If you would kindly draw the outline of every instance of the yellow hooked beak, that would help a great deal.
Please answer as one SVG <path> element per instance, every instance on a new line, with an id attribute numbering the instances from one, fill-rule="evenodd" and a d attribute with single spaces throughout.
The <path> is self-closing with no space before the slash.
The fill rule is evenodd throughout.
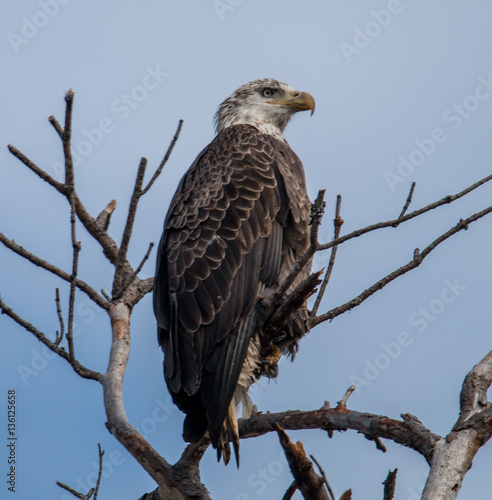
<path id="1" fill-rule="evenodd" d="M 294 112 L 307 110 L 311 110 L 311 115 L 313 115 L 315 108 L 315 100 L 310 94 L 306 92 L 296 91 L 292 91 L 287 99 L 282 99 L 274 101 L 269 101 L 269 104 L 278 104 L 289 108 L 294 110 Z"/>

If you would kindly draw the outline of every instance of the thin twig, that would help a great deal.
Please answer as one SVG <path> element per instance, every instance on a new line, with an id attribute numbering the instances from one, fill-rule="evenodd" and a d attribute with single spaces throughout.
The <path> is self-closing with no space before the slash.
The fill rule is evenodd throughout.
<path id="1" fill-rule="evenodd" d="M 54 117 L 50 117 L 50 122 L 61 136 L 65 160 L 65 183 L 58 182 L 19 151 L 12 145 L 8 146 L 10 152 L 43 180 L 55 188 L 70 201 L 70 197 L 73 193 L 77 216 L 87 230 L 96 240 L 101 245 L 104 254 L 114 266 L 118 260 L 119 252 L 117 244 L 100 225 L 95 218 L 90 215 L 78 197 L 74 190 L 74 179 L 73 162 L 70 145 L 71 141 L 71 124 L 74 94 L 71 89 L 65 96 L 66 105 L 65 118 L 65 127 L 63 130 Z M 131 268 L 126 260 L 121 264 L 126 268 Z"/>
<path id="2" fill-rule="evenodd" d="M 155 242 L 151 242 L 149 245 L 149 247 L 145 255 L 137 268 L 135 272 L 135 275 L 138 275 L 141 271 L 143 267 L 149 258 L 153 248 L 155 244 L 153 243 Z"/>
<path id="3" fill-rule="evenodd" d="M 183 120 L 179 120 L 178 126 L 174 136 L 163 159 L 147 185 L 142 191 L 142 195 L 146 194 L 152 186 L 161 173 L 169 158 L 172 152 L 179 137 L 183 124 Z"/>
<path id="4" fill-rule="evenodd" d="M 316 458 L 311 454 L 310 453 L 310 457 L 312 461 L 316 464 L 322 477 L 328 492 L 331 498 L 331 500 L 336 500 L 336 497 L 329 483 L 326 475 L 324 470 Z"/>
<path id="5" fill-rule="evenodd" d="M 89 492 L 85 495 L 75 490 L 69 486 L 59 481 L 56 481 L 56 484 L 63 489 L 64 489 L 73 495 L 80 500 L 90 500 L 91 497 L 94 492 L 94 488 L 91 488 Z"/>
<path id="6" fill-rule="evenodd" d="M 102 375 L 98 372 L 88 369 L 75 359 L 71 359 L 69 353 L 63 348 L 48 339 L 46 335 L 16 313 L 0 298 L 0 310 L 2 314 L 5 314 L 27 331 L 31 333 L 52 351 L 67 361 L 73 368 L 77 374 L 86 379 L 100 380 Z"/>
<path id="7" fill-rule="evenodd" d="M 63 148 L 65 161 L 65 185 L 71 193 L 74 189 L 74 172 L 71 148 L 71 128 L 74 93 L 72 89 L 70 89 L 65 96 L 66 105 L 65 118 L 65 122 L 62 137 Z"/>
<path id="8" fill-rule="evenodd" d="M 145 255 L 137 268 L 133 273 L 132 275 L 125 284 L 124 287 L 115 298 L 116 299 L 120 298 L 130 286 L 138 276 L 138 275 L 149 258 L 152 250 L 154 246 L 154 242 L 151 242 L 147 251 Z"/>
<path id="9" fill-rule="evenodd" d="M 102 227 L 104 231 L 107 231 L 109 227 L 111 217 L 117 205 L 116 200 L 113 199 L 101 212 L 96 219 L 96 220 L 100 225 Z"/>
<path id="10" fill-rule="evenodd" d="M 294 480 L 289 486 L 282 498 L 282 500 L 291 500 L 298 489 L 296 481 Z"/>
<path id="11" fill-rule="evenodd" d="M 101 246 L 104 254 L 113 265 L 115 266 L 118 258 L 119 250 L 118 246 L 114 240 L 100 225 L 95 218 L 90 215 L 81 201 L 75 192 L 74 199 L 77 216 L 88 232 Z M 123 265 L 130 267 L 126 259 Z"/>
<path id="12" fill-rule="evenodd" d="M 403 208 L 399 216 L 398 215 L 398 220 L 399 220 L 405 215 L 412 200 L 416 184 L 415 182 L 412 182 L 410 190 Z M 393 227 L 395 227 L 399 224 L 397 224 Z"/>
<path id="13" fill-rule="evenodd" d="M 316 246 L 318 242 L 319 227 L 322 221 L 326 204 L 324 197 L 326 191 L 326 189 L 319 190 L 316 200 L 312 203 L 310 213 L 310 223 L 311 228 L 310 239 L 311 246 Z"/>
<path id="14" fill-rule="evenodd" d="M 89 214 L 75 192 L 74 198 L 77 214 L 77 216 L 91 236 L 100 244 L 103 250 L 104 254 L 112 264 L 116 263 L 118 256 L 119 250 L 115 241 L 108 235 L 107 231 L 103 230 L 97 220 Z M 70 188 L 64 183 L 58 182 L 19 151 L 13 146 L 9 144 L 8 148 L 11 153 L 39 177 L 52 186 L 69 199 L 70 193 Z"/>
<path id="15" fill-rule="evenodd" d="M 332 272 L 335 262 L 338 245 L 332 246 L 332 252 L 330 258 L 329 264 L 322 283 L 321 284 L 319 292 L 316 298 L 315 303 L 311 312 L 310 313 L 310 320 L 316 316 L 327 286 L 331 277 Z M 334 222 L 334 238 L 335 240 L 339 238 L 341 227 L 344 221 L 340 218 L 341 202 L 341 195 L 338 195 L 337 198 L 336 208 Z"/>
<path id="16" fill-rule="evenodd" d="M 177 129 L 165 155 L 159 166 L 145 188 L 143 188 L 143 184 L 147 165 L 147 159 L 142 156 L 139 166 L 133 192 L 130 202 L 127 219 L 116 261 L 116 270 L 113 285 L 113 296 L 120 296 L 127 287 L 129 283 L 124 283 L 124 271 L 127 260 L 127 253 L 133 229 L 134 222 L 139 200 L 144 195 L 147 193 L 161 173 L 170 156 L 179 137 L 184 120 L 180 120 Z M 132 273 L 129 282 L 133 281 L 137 273 Z"/>
<path id="17" fill-rule="evenodd" d="M 64 193 L 65 189 L 65 185 L 52 177 L 28 158 L 16 148 L 12 145 L 8 145 L 9 152 L 18 159 L 26 166 L 43 180 L 52 186 L 60 192 Z"/>
<path id="18" fill-rule="evenodd" d="M 356 387 L 353 385 L 349 387 L 341 400 L 337 403 L 338 407 L 346 407 L 346 404 L 351 394 L 355 391 Z"/>
<path id="19" fill-rule="evenodd" d="M 127 253 L 132 233 L 139 200 L 142 195 L 142 189 L 147 163 L 147 159 L 142 156 L 138 169 L 133 191 L 131 198 L 126 222 L 117 258 L 113 286 L 113 296 L 119 296 L 123 287 L 124 263 L 127 261 Z"/>
<path id="20" fill-rule="evenodd" d="M 75 490 L 69 486 L 59 481 L 56 481 L 56 484 L 60 487 L 68 491 L 73 495 L 80 500 L 90 500 L 94 494 L 93 500 L 97 500 L 98 493 L 101 482 L 102 477 L 103 465 L 103 458 L 104 452 L 101 448 L 101 446 L 98 442 L 99 467 L 97 480 L 95 488 L 91 488 L 87 494 L 83 494 Z"/>
<path id="21" fill-rule="evenodd" d="M 367 289 L 355 298 L 311 320 L 311 327 L 315 326 L 325 321 L 334 319 L 334 318 L 359 305 L 375 293 L 397 278 L 420 265 L 425 258 L 439 245 L 453 235 L 462 230 L 467 228 L 472 223 L 492 212 L 492 206 L 476 213 L 464 220 L 462 219 L 454 226 L 437 238 L 420 253 L 417 249 L 412 260 L 403 266 L 389 274 Z"/>
<path id="22" fill-rule="evenodd" d="M 64 322 L 61 307 L 59 290 L 57 287 L 56 290 L 55 301 L 56 305 L 57 313 L 60 325 L 60 330 L 56 332 L 55 345 L 59 345 L 63 339 L 65 334 Z"/>
<path id="23" fill-rule="evenodd" d="M 52 115 L 48 118 L 49 120 L 49 121 L 55 129 L 61 139 L 63 139 L 63 129 L 59 123 L 53 115 Z"/>
<path id="24" fill-rule="evenodd" d="M 73 194 L 70 197 L 71 212 L 70 213 L 71 238 L 73 253 L 72 271 L 70 287 L 69 304 L 68 324 L 66 337 L 68 342 L 69 352 L 71 359 L 75 360 L 74 344 L 73 339 L 74 314 L 75 304 L 76 283 L 78 270 L 79 253 L 81 249 L 81 243 L 77 241 L 76 234 L 76 212 Z"/>
<path id="25" fill-rule="evenodd" d="M 97 500 L 97 498 L 101 482 L 102 477 L 103 465 L 103 457 L 105 452 L 101 449 L 101 446 L 99 442 L 98 444 L 99 465 L 99 467 L 98 476 L 94 493 L 94 500 Z"/>
<path id="26" fill-rule="evenodd" d="M 370 441 L 374 442 L 376 446 L 376 449 L 385 453 L 387 452 L 387 448 L 386 447 L 379 437 L 377 437 L 365 435 L 365 438 Z"/>
<path id="27" fill-rule="evenodd" d="M 2 233 L 0 233 L 0 242 L 14 252 L 37 266 L 42 268 L 70 283 L 72 279 L 72 275 L 43 259 L 28 251 L 14 241 L 9 239 Z M 87 295 L 94 302 L 103 309 L 107 310 L 110 304 L 91 287 L 83 281 L 77 278 L 76 283 L 77 287 Z"/>
<path id="28" fill-rule="evenodd" d="M 319 251 L 322 251 L 331 248 L 336 245 L 339 245 L 351 239 L 355 238 L 372 231 L 393 226 L 395 223 L 400 224 L 446 204 L 449 204 L 459 199 L 486 183 L 492 180 L 492 175 L 489 175 L 458 193 L 454 195 L 449 195 L 435 202 L 429 204 L 404 216 L 399 219 L 395 219 L 387 221 L 376 223 L 354 231 L 328 243 L 320 244 Z"/>

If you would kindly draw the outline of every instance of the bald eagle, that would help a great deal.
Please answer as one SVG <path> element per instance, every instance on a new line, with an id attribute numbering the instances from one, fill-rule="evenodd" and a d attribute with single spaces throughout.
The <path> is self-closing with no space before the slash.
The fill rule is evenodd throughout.
<path id="1" fill-rule="evenodd" d="M 246 392 L 261 375 L 276 376 L 279 354 L 294 354 L 297 342 L 306 330 L 307 310 L 305 304 L 276 338 L 266 338 L 257 328 L 260 302 L 281 282 L 308 247 L 310 206 L 302 163 L 284 138 L 283 131 L 293 114 L 299 111 L 316 109 L 313 97 L 274 79 L 259 79 L 241 86 L 220 105 L 215 117 L 217 136 L 199 155 L 181 180 L 167 214 L 158 252 L 153 300 L 158 326 L 158 341 L 164 353 L 164 377 L 175 404 L 186 414 L 183 436 L 186 441 L 196 444 L 207 431 L 212 444 L 227 465 L 230 457 L 229 441 L 233 442 L 236 458 L 239 466 L 239 442 L 236 408 L 242 402 L 243 416 L 249 416 L 253 403 Z M 311 270 L 305 268 L 293 286 L 307 276 Z"/>

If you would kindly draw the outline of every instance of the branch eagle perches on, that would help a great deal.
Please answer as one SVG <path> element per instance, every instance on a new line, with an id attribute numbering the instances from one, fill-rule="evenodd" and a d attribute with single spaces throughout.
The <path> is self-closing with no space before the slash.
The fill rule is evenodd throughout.
<path id="1" fill-rule="evenodd" d="M 99 382 L 103 390 L 108 429 L 155 481 L 159 487 L 146 498 L 207 500 L 212 498 L 200 478 L 199 464 L 210 443 L 206 437 L 196 444 L 186 446 L 180 459 L 173 465 L 157 452 L 131 424 L 126 416 L 122 386 L 130 351 L 130 318 L 135 305 L 152 290 L 153 277 L 141 278 L 140 273 L 152 250 L 152 242 L 136 267 L 129 261 L 128 252 L 140 199 L 149 192 L 165 166 L 179 137 L 182 125 L 181 120 L 162 161 L 145 184 L 147 160 L 142 158 L 139 165 L 122 236 L 119 242 L 109 234 L 111 218 L 116 209 L 116 200 L 110 201 L 97 217 L 91 215 L 78 195 L 71 149 L 71 129 L 74 94 L 70 89 L 65 98 L 66 109 L 63 127 L 52 115 L 49 120 L 62 142 L 65 168 L 63 182 L 59 182 L 12 145 L 8 150 L 30 170 L 64 197 L 68 203 L 73 267 L 67 271 L 36 255 L 0 232 L 0 242 L 14 253 L 63 280 L 69 285 L 68 315 L 64 319 L 59 290 L 55 292 L 55 309 L 59 324 L 55 338 L 51 338 L 19 314 L 0 297 L 0 310 L 56 354 L 67 361 L 79 376 Z M 374 442 L 378 450 L 386 451 L 381 439 L 388 439 L 417 451 L 430 464 L 430 474 L 422 496 L 423 500 L 456 498 L 465 475 L 477 450 L 488 441 L 492 433 L 492 405 L 487 399 L 487 391 L 492 382 L 492 351 L 469 372 L 462 386 L 459 418 L 450 433 L 443 437 L 434 434 L 412 415 L 403 413 L 400 420 L 347 409 L 347 400 L 352 390 L 332 409 L 327 402 L 321 409 L 306 411 L 287 411 L 280 413 L 253 413 L 252 418 L 239 420 L 240 439 L 254 438 L 271 432 L 278 433 L 295 478 L 284 497 L 289 499 L 298 488 L 306 498 L 313 498 L 313 491 L 322 491 L 326 498 L 335 498 L 324 472 L 313 458 L 322 475 L 316 473 L 301 444 L 293 445 L 285 432 L 300 429 L 322 429 L 330 436 L 336 431 L 355 430 Z M 307 331 L 356 307 L 397 278 L 420 265 L 424 259 L 442 243 L 492 211 L 492 205 L 461 220 L 439 235 L 422 250 L 416 249 L 412 259 L 348 301 L 328 311 L 318 313 L 334 267 L 338 248 L 347 241 L 383 228 L 396 228 L 408 221 L 464 197 L 492 179 L 492 174 L 456 194 L 447 196 L 413 212 L 408 212 L 415 188 L 414 183 L 398 217 L 342 235 L 341 196 L 336 199 L 333 241 L 319 243 L 318 232 L 324 208 L 324 190 L 320 192 L 312 208 L 310 246 L 284 281 L 261 305 L 260 325 L 273 335 L 309 296 L 316 294 L 306 327 Z M 80 291 L 107 313 L 111 322 L 112 340 L 107 371 L 102 373 L 85 366 L 78 359 L 73 333 L 76 296 Z M 77 230 L 77 223 L 81 224 L 93 239 L 97 241 L 107 259 L 115 267 L 111 293 L 97 290 L 78 276 L 78 264 L 84 250 Z M 317 270 L 286 295 L 299 273 L 316 252 L 332 250 L 326 270 Z M 384 498 L 394 498 L 396 472 L 389 474 L 385 484 Z M 349 489 L 341 498 L 352 498 Z"/>

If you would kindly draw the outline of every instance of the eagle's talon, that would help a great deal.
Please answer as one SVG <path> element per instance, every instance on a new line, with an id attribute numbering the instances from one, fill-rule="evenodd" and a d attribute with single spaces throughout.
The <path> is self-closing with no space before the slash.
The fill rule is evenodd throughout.
<path id="1" fill-rule="evenodd" d="M 285 339 L 287 335 L 284 333 L 280 333 L 275 336 L 270 338 L 269 337 L 270 342 L 274 342 L 277 343 Z"/>
<path id="2" fill-rule="evenodd" d="M 264 372 L 268 372 L 272 367 L 276 367 L 282 355 L 281 350 L 274 344 L 270 344 L 268 348 L 267 354 L 264 358 L 260 360 Z"/>

